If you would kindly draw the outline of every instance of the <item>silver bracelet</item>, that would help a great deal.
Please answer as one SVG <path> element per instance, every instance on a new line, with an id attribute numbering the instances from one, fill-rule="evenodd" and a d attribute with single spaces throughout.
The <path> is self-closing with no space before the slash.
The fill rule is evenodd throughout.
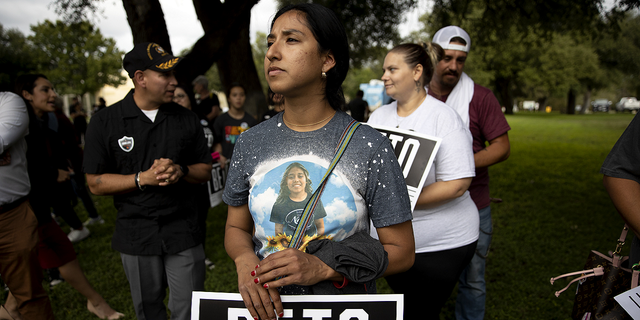
<path id="1" fill-rule="evenodd" d="M 139 171 L 135 176 L 135 181 L 136 185 L 139 189 L 140 191 L 144 191 L 146 188 L 146 186 L 142 186 L 140 183 L 140 174 L 143 172 Z"/>

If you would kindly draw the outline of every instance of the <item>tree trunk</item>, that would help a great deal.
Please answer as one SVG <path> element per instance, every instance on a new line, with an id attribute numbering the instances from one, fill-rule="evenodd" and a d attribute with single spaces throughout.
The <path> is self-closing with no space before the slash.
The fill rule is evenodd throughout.
<path id="1" fill-rule="evenodd" d="M 250 10 L 240 18 L 247 23 L 241 23 L 241 28 L 238 36 L 224 48 L 221 56 L 217 63 L 221 81 L 227 89 L 231 83 L 241 83 L 247 90 L 246 94 L 245 111 L 257 118 L 267 110 L 267 104 L 263 90 L 261 86 L 251 52 L 249 23 L 250 19 Z"/>
<path id="2" fill-rule="evenodd" d="M 505 107 L 505 114 L 513 114 L 513 98 L 511 94 L 511 87 L 510 89 L 511 79 L 504 77 L 500 77 L 495 79 L 495 85 L 497 89 L 501 104 Z"/>
<path id="3" fill-rule="evenodd" d="M 585 112 L 588 108 L 590 104 L 591 90 L 590 88 L 585 91 L 583 99 L 583 103 L 581 109 L 579 113 L 581 114 L 585 114 Z"/>
<path id="4" fill-rule="evenodd" d="M 247 91 L 246 111 L 256 117 L 262 114 L 267 108 L 266 99 L 255 69 L 250 44 L 249 28 L 250 22 L 250 10 L 259 0 L 246 0 L 226 1 L 222 3 L 218 0 L 193 0 L 195 10 L 205 33 L 194 45 L 192 49 L 184 58 L 176 68 L 176 77 L 179 83 L 190 86 L 193 79 L 209 70 L 214 63 L 218 63 L 222 84 L 227 87 L 233 82 L 238 82 L 245 86 Z M 148 42 L 155 42 L 161 45 L 166 51 L 171 52 L 171 46 L 162 9 L 158 0 L 123 0 L 124 5 L 135 43 Z"/>
<path id="5" fill-rule="evenodd" d="M 172 50 L 163 12 L 159 0 L 123 0 L 123 4 L 127 15 L 127 19 L 131 28 L 134 44 L 146 42 L 154 42 L 160 44 L 166 52 L 172 53 Z"/>
<path id="6" fill-rule="evenodd" d="M 568 93 L 568 97 L 567 104 L 566 113 L 569 114 L 575 114 L 575 105 L 576 99 L 575 90 L 572 88 L 571 88 Z"/>
<path id="7" fill-rule="evenodd" d="M 544 96 L 546 97 L 544 97 L 537 99 L 538 105 L 539 103 L 539 108 L 538 112 L 546 112 L 546 108 L 548 99 L 548 97 Z"/>
<path id="8" fill-rule="evenodd" d="M 253 61 L 249 38 L 250 12 L 251 8 L 258 2 L 257 0 L 227 1 L 223 4 L 216 0 L 193 0 L 195 11 L 206 34 L 196 42 L 191 50 L 184 58 L 176 69 L 176 76 L 179 82 L 189 86 L 194 78 L 208 71 L 216 61 L 223 86 L 227 87 L 233 82 L 240 82 L 247 90 L 247 99 L 244 109 L 255 117 L 260 116 L 266 108 L 266 100 Z"/>

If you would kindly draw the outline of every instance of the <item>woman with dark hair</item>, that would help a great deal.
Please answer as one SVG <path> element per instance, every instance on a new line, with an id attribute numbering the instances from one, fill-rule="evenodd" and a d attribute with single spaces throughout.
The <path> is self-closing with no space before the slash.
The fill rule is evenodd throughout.
<path id="1" fill-rule="evenodd" d="M 229 204 L 224 247 L 237 266 L 239 290 L 252 318 L 273 319 L 284 316 L 280 294 L 314 294 L 375 293 L 375 278 L 407 270 L 413 263 L 414 242 L 412 236 L 410 206 L 406 185 L 389 140 L 369 126 L 359 126 L 327 179 L 321 197 L 327 215 L 324 219 L 324 240 L 311 240 L 304 251 L 281 247 L 273 243 L 274 223 L 265 219 L 275 202 L 275 188 L 281 181 L 282 166 L 292 162 L 305 162 L 306 169 L 321 176 L 327 172 L 343 133 L 353 124 L 353 119 L 342 111 L 344 97 L 341 88 L 349 67 L 349 47 L 345 30 L 333 12 L 323 6 L 305 3 L 283 7 L 276 13 L 267 40 L 268 49 L 265 58 L 265 72 L 269 86 L 275 93 L 283 95 L 284 111 L 238 136 L 222 200 Z M 369 254 L 367 278 L 345 272 L 335 255 L 321 256 L 316 249 L 325 245 L 341 250 L 357 242 Z M 368 235 L 371 220 L 380 237 L 379 242 Z M 365 265 L 349 264 L 353 269 L 364 270 Z"/>
<path id="2" fill-rule="evenodd" d="M 300 163 L 294 162 L 285 169 L 280 185 L 280 190 L 271 211 L 270 221 L 275 223 L 275 235 L 278 236 L 283 234 L 290 237 L 294 232 L 303 209 L 313 193 L 312 184 L 308 170 Z M 323 218 L 327 215 L 320 200 L 313 214 L 313 219 L 314 223 L 309 225 L 305 233 L 308 236 L 324 235 L 324 223 Z M 287 238 L 286 243 L 291 241 Z"/>
<path id="3" fill-rule="evenodd" d="M 436 64 L 444 52 L 436 43 L 423 46 L 415 44 L 403 44 L 393 48 L 386 56 L 383 66 L 384 73 L 382 77 L 387 94 L 397 101 L 381 107 L 372 113 L 368 123 L 409 130 L 441 138 L 442 142 L 418 199 L 413 214 L 413 225 L 416 248 L 414 265 L 406 272 L 386 277 L 388 283 L 395 292 L 405 294 L 405 319 L 439 319 L 440 310 L 448 298 L 464 268 L 468 265 L 475 252 L 479 231 L 479 213 L 467 190 L 475 173 L 471 134 L 458 115 L 453 109 L 427 94 L 427 85 L 430 81 Z M 437 288 L 437 290 L 425 290 L 425 288 Z"/>
<path id="4" fill-rule="evenodd" d="M 216 118 L 213 125 L 213 129 L 215 140 L 214 151 L 219 153 L 220 157 L 218 161 L 223 169 L 227 160 L 231 158 L 237 138 L 243 132 L 256 125 L 257 121 L 249 114 L 245 112 L 244 107 L 246 99 L 246 90 L 244 86 L 238 83 L 232 83 L 227 90 L 227 98 L 229 110 Z"/>
<path id="5" fill-rule="evenodd" d="M 45 269 L 58 268 L 63 278 L 73 287 L 87 298 L 87 309 L 101 319 L 119 319 L 124 315 L 112 309 L 99 293 L 93 289 L 80 268 L 73 246 L 70 241 L 50 215 L 50 208 L 57 200 L 53 190 L 60 189 L 59 183 L 69 180 L 69 172 L 62 169 L 66 167 L 67 161 L 64 155 L 60 154 L 61 148 L 56 133 L 47 127 L 47 123 L 43 120 L 48 112 L 53 112 L 57 95 L 50 81 L 43 74 L 29 74 L 18 77 L 14 91 L 24 99 L 30 118 L 29 134 L 26 138 L 28 149 L 27 153 L 28 169 L 31 186 L 30 198 L 33 210 L 39 223 L 39 241 L 38 256 L 41 267 Z"/>
<path id="6" fill-rule="evenodd" d="M 174 93 L 173 102 L 177 103 L 186 108 L 193 111 L 193 107 L 197 104 L 195 96 L 192 92 L 187 86 L 182 84 L 178 84 Z"/>

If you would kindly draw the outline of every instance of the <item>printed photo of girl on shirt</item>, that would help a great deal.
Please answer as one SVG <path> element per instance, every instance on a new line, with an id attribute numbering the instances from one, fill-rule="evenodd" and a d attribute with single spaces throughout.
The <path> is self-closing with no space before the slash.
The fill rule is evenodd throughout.
<path id="1" fill-rule="evenodd" d="M 287 167 L 282 177 L 280 185 L 280 191 L 271 211 L 270 221 L 275 223 L 275 237 L 283 235 L 283 234 L 289 238 L 285 241 L 288 243 L 290 238 L 294 233 L 300 220 L 305 207 L 313 193 L 312 184 L 308 170 L 300 163 L 294 162 Z M 305 236 L 324 235 L 324 221 L 323 219 L 326 215 L 321 199 L 313 212 L 312 222 L 308 225 L 305 231 Z"/>
<path id="2" fill-rule="evenodd" d="M 249 201 L 249 205 L 253 212 L 258 214 L 253 218 L 256 223 L 255 236 L 263 239 L 259 254 L 266 256 L 271 253 L 286 249 L 296 229 L 306 205 L 318 186 L 313 184 L 313 180 L 319 183 L 326 172 L 328 164 L 319 164 L 316 157 L 296 157 L 274 163 L 269 163 L 259 170 L 255 178 Z M 341 240 L 354 228 L 357 222 L 356 214 L 357 210 L 353 192 L 339 172 L 335 170 L 327 181 L 327 185 L 313 213 L 312 222 L 305 228 L 302 250 L 310 240 L 323 239 Z"/>

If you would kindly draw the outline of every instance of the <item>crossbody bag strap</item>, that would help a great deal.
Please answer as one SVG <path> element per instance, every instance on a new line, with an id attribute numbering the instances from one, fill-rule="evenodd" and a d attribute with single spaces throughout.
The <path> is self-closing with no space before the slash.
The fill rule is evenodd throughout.
<path id="1" fill-rule="evenodd" d="M 640 278 L 640 263 L 636 263 L 636 264 L 630 266 L 630 267 L 632 271 L 632 276 L 631 287 L 632 289 L 638 286 L 640 283 L 639 284 Z M 618 245 L 616 248 L 616 252 L 613 253 L 614 259 L 618 257 L 622 246 L 624 245 L 629 228 L 627 223 L 625 225 L 621 234 L 620 238 L 618 240 Z"/>
<path id="2" fill-rule="evenodd" d="M 620 254 L 622 247 L 625 243 L 627 234 L 629 229 L 628 224 L 625 224 L 621 233 L 615 252 L 612 253 L 613 259 L 613 265 L 620 267 L 622 257 Z M 631 287 L 633 289 L 639 285 L 640 275 L 640 262 L 630 266 L 632 272 L 632 276 Z"/>
<path id="3" fill-rule="evenodd" d="M 345 129 L 341 136 L 335 151 L 333 159 L 330 164 L 327 171 L 324 175 L 316 190 L 307 203 L 294 233 L 288 247 L 291 248 L 299 249 L 303 242 L 305 231 L 311 220 L 313 213 L 323 191 L 327 181 L 350 141 L 355 130 L 362 124 L 354 119 Z"/>

